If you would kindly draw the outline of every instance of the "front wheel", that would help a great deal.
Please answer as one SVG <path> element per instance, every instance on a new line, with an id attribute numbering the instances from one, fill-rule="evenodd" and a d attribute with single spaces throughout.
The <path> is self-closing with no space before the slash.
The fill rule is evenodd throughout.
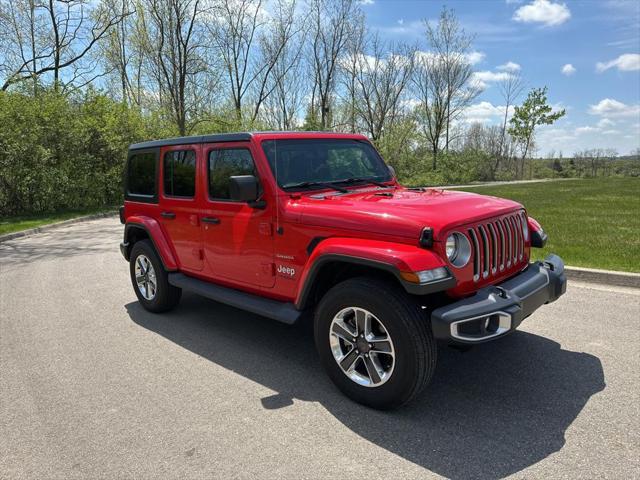
<path id="1" fill-rule="evenodd" d="M 437 350 L 427 318 L 421 308 L 412 298 L 393 283 L 365 277 L 360 277 L 347 280 L 333 287 L 323 298 L 317 308 L 315 318 L 315 340 L 322 364 L 333 381 L 343 393 L 355 401 L 374 408 L 385 409 L 397 407 L 410 401 L 429 383 L 435 368 Z"/>

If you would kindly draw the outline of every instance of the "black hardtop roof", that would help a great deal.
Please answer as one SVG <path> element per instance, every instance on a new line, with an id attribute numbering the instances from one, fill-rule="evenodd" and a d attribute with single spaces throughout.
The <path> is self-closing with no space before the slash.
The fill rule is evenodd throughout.
<path id="1" fill-rule="evenodd" d="M 183 145 L 205 143 L 250 141 L 253 135 L 302 135 L 316 135 L 320 134 L 329 137 L 337 136 L 342 137 L 348 136 L 359 137 L 363 135 L 348 134 L 336 132 L 322 131 L 257 131 L 255 132 L 247 132 L 227 133 L 177 137 L 172 138 L 147 141 L 129 145 L 129 150 L 133 150 L 157 148 L 167 146 Z"/>
<path id="2" fill-rule="evenodd" d="M 142 142 L 130 145 L 129 150 L 156 148 L 164 146 L 168 146 L 203 143 L 225 142 L 246 141 L 251 139 L 251 133 L 243 132 L 241 133 L 213 134 L 207 135 L 191 136 L 177 137 L 165 139 Z"/>

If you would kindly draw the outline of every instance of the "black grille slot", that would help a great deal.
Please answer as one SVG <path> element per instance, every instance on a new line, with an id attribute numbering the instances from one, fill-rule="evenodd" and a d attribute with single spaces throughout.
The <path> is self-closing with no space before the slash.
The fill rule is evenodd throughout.
<path id="1" fill-rule="evenodd" d="M 489 241 L 487 236 L 485 227 L 481 224 L 478 228 L 480 233 L 480 238 L 482 249 L 482 260 L 483 258 L 482 267 L 482 272 L 483 278 L 488 278 L 489 274 L 490 252 Z"/>
<path id="2" fill-rule="evenodd" d="M 487 224 L 491 240 L 491 273 L 493 274 L 497 271 L 498 261 L 498 237 L 496 233 L 495 229 L 492 223 Z"/>
<path id="3" fill-rule="evenodd" d="M 480 248 L 478 240 L 478 236 L 473 228 L 468 230 L 471 239 L 472 253 L 474 273 L 474 281 L 478 281 L 480 277 L 480 263 L 481 259 Z"/>

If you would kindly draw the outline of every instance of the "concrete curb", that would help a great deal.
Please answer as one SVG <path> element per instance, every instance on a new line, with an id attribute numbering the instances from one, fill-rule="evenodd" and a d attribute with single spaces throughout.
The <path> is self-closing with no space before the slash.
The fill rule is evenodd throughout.
<path id="1" fill-rule="evenodd" d="M 640 273 L 635 273 L 614 271 L 593 269 L 589 268 L 565 266 L 566 275 L 568 279 L 589 283 L 595 283 L 615 286 L 635 288 L 640 289 Z"/>
<path id="2" fill-rule="evenodd" d="M 97 219 L 117 216 L 119 212 L 105 212 L 78 217 L 34 228 L 11 233 L 3 235 L 0 235 L 0 243 L 19 238 L 31 236 L 33 235 L 76 223 Z"/>

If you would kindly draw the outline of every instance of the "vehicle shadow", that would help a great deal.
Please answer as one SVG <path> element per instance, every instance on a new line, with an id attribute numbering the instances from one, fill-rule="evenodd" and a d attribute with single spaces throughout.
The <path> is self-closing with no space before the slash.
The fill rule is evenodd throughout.
<path id="1" fill-rule="evenodd" d="M 135 323 L 207 359 L 278 392 L 272 396 L 256 400 L 268 409 L 285 408 L 295 399 L 319 402 L 349 429 L 377 445 L 433 472 L 451 478 L 498 478 L 517 472 L 560 450 L 565 443 L 564 433 L 591 397 L 605 388 L 603 369 L 599 359 L 589 354 L 564 350 L 554 341 L 532 334 L 519 331 L 504 339 L 480 346 L 463 353 L 444 347 L 439 349 L 439 362 L 433 382 L 418 399 L 404 408 L 389 412 L 375 411 L 351 402 L 338 391 L 323 373 L 315 352 L 312 332 L 308 325 L 291 327 L 185 293 L 182 303 L 175 311 L 161 315 L 148 314 L 137 302 L 126 305 L 127 312 Z"/>

